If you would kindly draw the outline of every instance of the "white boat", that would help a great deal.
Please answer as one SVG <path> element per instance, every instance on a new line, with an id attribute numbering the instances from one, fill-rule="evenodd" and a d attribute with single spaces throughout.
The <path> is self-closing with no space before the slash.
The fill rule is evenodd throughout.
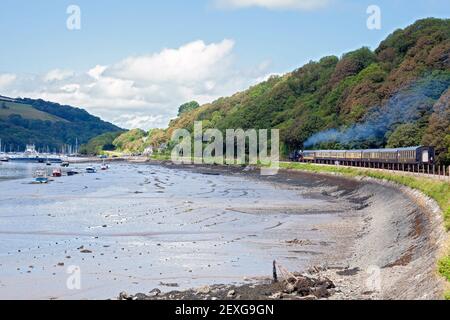
<path id="1" fill-rule="evenodd" d="M 36 170 L 34 174 L 35 182 L 37 183 L 44 184 L 48 183 L 49 180 L 48 179 L 47 172 L 44 170 Z"/>
<path id="2" fill-rule="evenodd" d="M 109 165 L 107 165 L 104 161 L 101 166 L 101 170 L 104 171 L 109 169 Z"/>
<path id="3" fill-rule="evenodd" d="M 86 170 L 87 173 L 96 173 L 97 172 L 96 168 L 92 167 L 87 167 Z"/>
<path id="4" fill-rule="evenodd" d="M 61 158 L 51 158 L 47 156 L 40 155 L 36 150 L 35 145 L 27 145 L 26 147 L 26 151 L 22 154 L 18 156 L 14 156 L 10 158 L 10 161 L 18 162 L 35 163 L 49 163 L 51 166 L 51 163 L 60 163 L 62 162 Z"/>

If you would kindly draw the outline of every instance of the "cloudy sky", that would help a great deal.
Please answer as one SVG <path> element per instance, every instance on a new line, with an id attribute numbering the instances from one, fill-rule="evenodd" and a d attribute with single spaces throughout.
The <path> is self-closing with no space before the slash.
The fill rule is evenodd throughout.
<path id="1" fill-rule="evenodd" d="M 373 48 L 392 31 L 425 17 L 450 17 L 450 0 L 261 0 L 176 0 L 158 1 L 136 0 L 70 0 L 0 0 L 1 7 L 0 16 L 0 95 L 39 98 L 85 108 L 90 112 L 125 128 L 144 128 L 165 127 L 170 119 L 176 116 L 179 104 L 193 100 L 203 103 L 228 95 L 261 81 L 271 74 L 284 73 L 325 55 L 340 54 L 366 45 Z M 367 29 L 367 7 L 374 4 L 381 8 L 381 30 Z M 67 8 L 74 4 L 81 8 L 81 30 L 67 29 Z"/>

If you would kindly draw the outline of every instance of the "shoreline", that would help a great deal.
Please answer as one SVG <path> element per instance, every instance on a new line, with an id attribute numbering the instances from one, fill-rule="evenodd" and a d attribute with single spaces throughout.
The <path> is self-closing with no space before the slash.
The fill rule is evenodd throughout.
<path id="1" fill-rule="evenodd" d="M 310 254 L 311 263 L 303 269 L 288 269 L 297 276 L 307 280 L 309 287 L 302 287 L 300 295 L 296 290 L 271 283 L 270 265 L 271 261 L 267 260 L 266 276 L 252 277 L 251 272 L 240 281 L 226 285 L 215 284 L 197 289 L 177 292 L 158 293 L 159 290 L 171 290 L 175 288 L 170 278 L 161 281 L 158 290 L 152 290 L 152 294 L 121 295 L 122 299 L 297 299 L 305 300 L 330 299 L 442 299 L 445 283 L 435 272 L 439 249 L 445 247 L 446 234 L 438 205 L 418 191 L 389 182 L 373 178 L 347 177 L 336 174 L 324 174 L 285 169 L 281 170 L 279 175 L 264 177 L 259 174 L 258 168 L 200 165 L 180 165 L 159 161 L 149 161 L 144 164 L 132 162 L 130 168 L 133 172 L 146 171 L 158 171 L 158 168 L 175 169 L 174 172 L 190 172 L 221 181 L 220 176 L 270 184 L 274 190 L 295 190 L 301 198 L 323 200 L 338 204 L 340 209 L 334 213 L 332 208 L 320 207 L 325 214 L 338 215 L 339 220 L 321 224 L 319 230 L 333 236 L 320 246 L 300 232 L 295 239 L 283 239 L 283 243 L 278 243 L 301 255 Z M 371 266 L 378 266 L 379 275 L 384 283 L 380 291 L 367 290 L 368 271 Z M 293 203 L 286 203 L 285 214 L 315 215 L 315 211 L 306 210 Z M 243 209 L 237 208 L 236 213 L 259 216 L 271 208 L 266 206 L 265 211 L 254 211 L 247 207 Z M 320 247 L 321 255 L 315 256 L 315 251 Z M 411 287 L 411 279 L 417 282 Z M 140 234 L 129 234 L 132 238 Z M 289 279 L 291 285 L 296 284 Z"/>
<path id="2" fill-rule="evenodd" d="M 332 256 L 328 257 L 320 264 L 311 266 L 310 272 L 296 275 L 330 280 L 337 287 L 326 294 L 313 296 L 309 294 L 300 296 L 276 284 L 270 284 L 269 277 L 264 282 L 257 282 L 252 285 L 210 287 L 207 294 L 201 294 L 202 290 L 174 291 L 163 294 L 155 294 L 159 289 L 154 289 L 150 295 L 139 294 L 135 296 L 121 295 L 121 299 L 142 299 L 146 300 L 187 298 L 192 299 L 209 299 L 213 298 L 226 299 L 344 299 L 441 299 L 446 288 L 445 280 L 437 275 L 435 271 L 437 262 L 445 247 L 446 237 L 441 211 L 437 203 L 418 191 L 401 185 L 372 178 L 353 178 L 332 174 L 311 173 L 298 170 L 281 169 L 282 174 L 305 174 L 324 178 L 329 183 L 345 180 L 349 183 L 358 185 L 354 199 L 363 200 L 356 218 L 345 219 L 340 230 L 359 228 L 358 234 L 354 238 L 341 237 L 341 248 L 353 248 L 346 251 L 346 258 Z M 232 174 L 243 169 L 225 166 L 192 165 L 186 167 L 193 171 L 212 170 L 223 171 L 223 174 Z M 380 278 L 379 289 L 371 291 L 367 289 L 367 281 L 374 275 Z M 352 190 L 343 190 L 338 187 L 332 194 L 338 198 L 347 197 L 352 198 Z M 178 165 L 157 161 L 158 165 L 180 168 Z M 385 243 L 384 227 L 390 232 L 389 243 Z M 413 286 L 410 279 L 415 279 L 417 283 Z M 376 252 L 366 256 L 367 250 Z M 396 201 L 399 207 L 389 205 Z M 381 213 L 377 206 L 384 207 Z M 252 178 L 258 178 L 256 174 L 251 174 Z M 236 293 L 233 295 L 226 295 L 231 291 Z M 274 179 L 278 183 L 284 183 L 278 179 Z M 380 238 L 383 243 L 377 245 Z M 212 297 L 211 291 L 217 296 Z M 249 176 L 249 171 L 244 174 Z"/>

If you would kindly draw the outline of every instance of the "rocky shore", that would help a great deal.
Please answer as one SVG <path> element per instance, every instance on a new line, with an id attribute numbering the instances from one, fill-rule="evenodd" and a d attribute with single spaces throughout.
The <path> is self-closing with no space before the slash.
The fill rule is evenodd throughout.
<path id="1" fill-rule="evenodd" d="M 205 286 L 195 289 L 184 291 L 171 291 L 163 294 L 160 289 L 156 288 L 151 291 L 147 294 L 139 293 L 135 295 L 130 295 L 125 292 L 120 293 L 118 299 L 121 300 L 278 300 L 282 299 L 293 300 L 316 300 L 329 298 L 335 294 L 336 287 L 330 279 L 318 275 L 304 274 L 293 274 L 290 278 L 280 281 L 275 282 L 270 280 L 262 281 L 258 283 L 248 284 L 238 286 L 234 285 L 221 285 Z"/>

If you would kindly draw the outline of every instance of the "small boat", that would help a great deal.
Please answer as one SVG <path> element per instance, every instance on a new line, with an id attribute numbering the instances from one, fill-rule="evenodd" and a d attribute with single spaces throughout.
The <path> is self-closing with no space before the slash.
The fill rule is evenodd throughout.
<path id="1" fill-rule="evenodd" d="M 54 177 L 62 177 L 62 173 L 61 169 L 54 169 L 52 175 Z"/>
<path id="2" fill-rule="evenodd" d="M 67 161 L 65 161 L 61 163 L 61 167 L 67 167 L 65 168 L 69 167 L 70 163 Z"/>
<path id="3" fill-rule="evenodd" d="M 80 173 L 74 170 L 71 170 L 67 172 L 67 175 L 70 176 L 74 176 L 79 174 Z"/>
<path id="4" fill-rule="evenodd" d="M 104 171 L 109 169 L 109 165 L 107 165 L 107 164 L 103 162 L 103 164 L 101 166 L 101 170 L 103 170 Z"/>
<path id="5" fill-rule="evenodd" d="M 9 162 L 9 158 L 7 157 L 2 157 L 1 159 L 0 157 L 0 162 Z"/>
<path id="6" fill-rule="evenodd" d="M 35 182 L 41 184 L 45 184 L 49 181 L 47 176 L 47 172 L 43 170 L 37 170 L 34 175 L 35 179 Z"/>
<path id="7" fill-rule="evenodd" d="M 95 173 L 98 171 L 93 167 L 87 167 L 86 169 L 86 173 Z"/>
<path id="8" fill-rule="evenodd" d="M 51 166 L 52 165 L 50 161 L 47 160 L 46 163 L 47 166 Z"/>

